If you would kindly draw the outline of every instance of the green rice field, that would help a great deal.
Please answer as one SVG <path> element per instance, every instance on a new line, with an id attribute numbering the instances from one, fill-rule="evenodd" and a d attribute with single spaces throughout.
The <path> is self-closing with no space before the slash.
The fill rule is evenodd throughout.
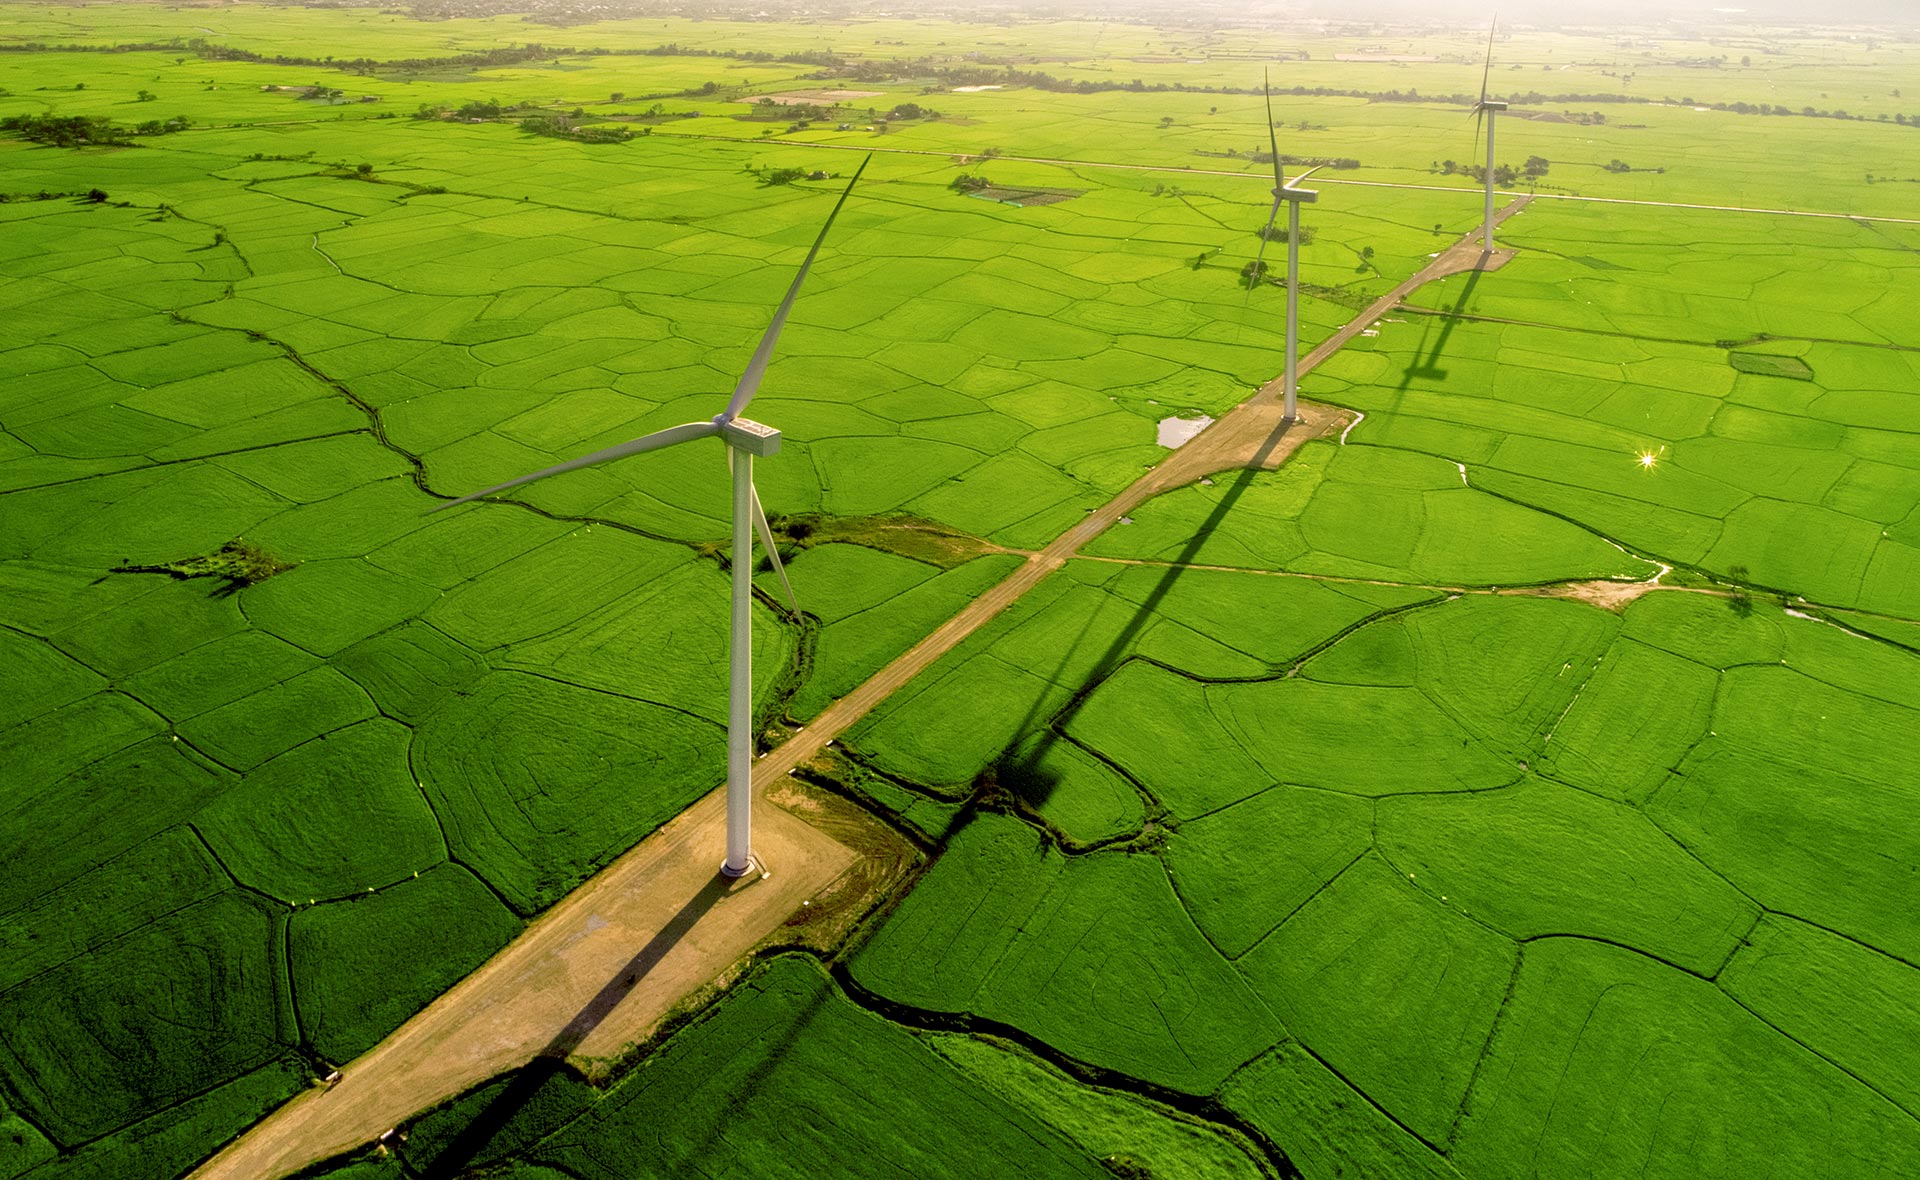
<path id="1" fill-rule="evenodd" d="M 0 1 L 0 985 L 0 1180 L 172 1180 L 373 1046 L 724 777 L 727 475 L 717 446 L 677 447 L 429 515 L 452 497 L 719 409 L 852 169 L 873 156 L 816 264 L 751 413 L 785 435 L 755 473 L 802 609 L 757 573 L 755 709 L 765 748 L 820 714 L 1167 459 L 1160 421 L 1225 416 L 1283 368 L 1283 291 L 1245 282 L 1269 199 L 1264 68 L 1281 152 L 1327 165 L 1302 252 L 1304 354 L 1478 225 L 1471 122 L 1484 28 L 870 16 L 552 19 L 548 11 Z M 1503 30 L 1495 42 L 1502 161 L 1549 164 L 1506 185 L 1508 262 L 1423 285 L 1303 379 L 1302 397 L 1347 415 L 1272 469 L 1224 469 L 1145 501 L 848 729 L 807 775 L 902 833 L 916 865 L 840 945 L 767 943 L 731 986 L 601 1077 L 542 1059 L 427 1112 L 394 1112 L 406 1138 L 316 1166 L 329 1178 L 1031 1175 L 1148 1178 L 1895 1177 L 1920 1173 L 1920 259 L 1920 31 L 1734 24 Z"/>

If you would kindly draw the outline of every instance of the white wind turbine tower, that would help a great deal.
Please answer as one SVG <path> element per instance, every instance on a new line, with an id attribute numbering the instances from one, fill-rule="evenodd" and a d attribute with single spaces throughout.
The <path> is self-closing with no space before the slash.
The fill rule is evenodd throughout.
<path id="1" fill-rule="evenodd" d="M 1484 176 L 1485 199 L 1483 233 L 1483 262 L 1494 250 L 1495 155 L 1494 135 L 1497 114 L 1508 109 L 1509 104 L 1503 101 L 1489 101 L 1487 94 L 1490 77 L 1491 57 L 1497 26 L 1497 15 L 1490 30 L 1483 72 L 1483 83 L 1480 97 L 1471 114 L 1476 119 L 1476 140 L 1483 119 L 1487 146 Z"/>
<path id="2" fill-rule="evenodd" d="M 757 392 L 784 324 L 820 247 L 870 159 L 869 154 L 839 198 L 753 354 L 724 411 L 711 420 L 677 425 L 537 471 L 438 506 L 435 512 L 556 475 L 703 438 L 719 436 L 725 445 L 732 474 L 731 551 L 732 598 L 730 635 L 727 782 L 727 848 L 721 871 L 728 877 L 740 877 L 755 867 L 751 844 L 752 683 L 751 624 L 753 536 L 757 531 L 790 602 L 796 604 L 751 476 L 754 456 L 770 456 L 778 452 L 782 436 L 777 429 L 739 417 Z"/>
<path id="3" fill-rule="evenodd" d="M 1261 244 L 1253 270 L 1253 283 L 1257 285 L 1263 274 L 1263 257 L 1283 200 L 1289 207 L 1288 262 L 1283 422 L 1291 424 L 1297 417 L 1298 354 L 1298 277 L 1300 205 L 1317 201 L 1317 191 L 1300 189 L 1296 186 L 1319 168 L 1310 169 L 1290 183 L 1284 179 L 1271 106 L 1270 77 L 1262 75 L 1266 94 L 1266 115 L 1275 180 L 1274 199 L 1268 221 L 1261 233 Z"/>

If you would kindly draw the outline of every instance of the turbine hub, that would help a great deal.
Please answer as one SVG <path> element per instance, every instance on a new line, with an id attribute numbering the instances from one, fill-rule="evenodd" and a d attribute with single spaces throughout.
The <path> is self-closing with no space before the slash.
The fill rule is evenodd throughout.
<path id="1" fill-rule="evenodd" d="M 722 437 L 728 446 L 740 451 L 761 457 L 768 457 L 778 453 L 781 445 L 781 434 L 777 429 L 743 418 L 736 417 L 720 423 Z"/>

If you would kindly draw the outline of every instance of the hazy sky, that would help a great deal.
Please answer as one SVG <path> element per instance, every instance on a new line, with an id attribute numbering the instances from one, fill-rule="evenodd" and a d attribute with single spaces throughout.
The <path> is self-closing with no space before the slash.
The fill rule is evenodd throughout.
<path id="1" fill-rule="evenodd" d="M 1605 23 L 1664 16 L 1716 20 L 1780 20 L 1808 22 L 1920 20 L 1920 0 L 1296 0 L 1313 15 L 1383 18 L 1457 17 L 1463 14 L 1499 12 L 1503 19 L 1533 23 L 1560 23 L 1570 21 Z M 1270 4 L 1252 0 L 1252 8 L 1285 8 L 1286 3 Z"/>

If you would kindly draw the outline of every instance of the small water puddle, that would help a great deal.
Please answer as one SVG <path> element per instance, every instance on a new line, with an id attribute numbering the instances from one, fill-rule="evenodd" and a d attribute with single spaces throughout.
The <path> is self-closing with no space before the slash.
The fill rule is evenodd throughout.
<path id="1" fill-rule="evenodd" d="M 1176 449 L 1190 441 L 1216 420 L 1211 416 L 1202 415 L 1196 418 L 1170 418 L 1159 420 L 1156 438 L 1160 446 Z"/>

